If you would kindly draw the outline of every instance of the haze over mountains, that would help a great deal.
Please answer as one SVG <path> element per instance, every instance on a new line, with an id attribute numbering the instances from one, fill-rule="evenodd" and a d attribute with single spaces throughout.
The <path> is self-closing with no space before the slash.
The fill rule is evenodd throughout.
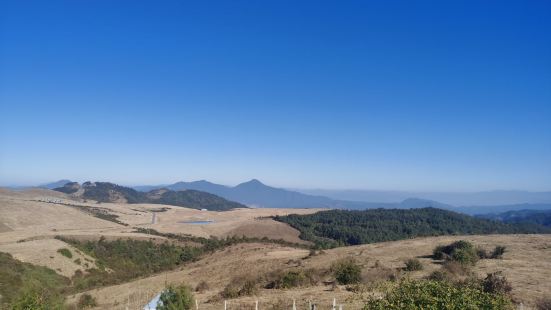
<path id="1" fill-rule="evenodd" d="M 318 190 L 292 190 L 272 187 L 264 184 L 256 179 L 232 187 L 209 182 L 205 180 L 190 182 L 178 182 L 170 185 L 148 186 L 138 186 L 133 188 L 140 191 L 147 191 L 162 187 L 174 190 L 190 189 L 208 192 L 219 196 L 251 206 L 283 208 L 317 208 L 321 207 L 351 209 L 394 208 L 402 209 L 432 207 L 446 209 L 471 214 L 502 212 L 513 210 L 527 209 L 542 210 L 551 209 L 551 192 L 498 191 L 470 193 L 420 193 L 393 191 L 340 191 Z"/>
<path id="2" fill-rule="evenodd" d="M 153 190 L 164 189 L 176 192 L 184 190 L 193 190 L 208 193 L 252 207 L 291 208 L 316 208 L 359 209 L 389 208 L 402 209 L 431 207 L 456 211 L 468 214 L 481 214 L 505 212 L 515 210 L 551 210 L 551 192 L 501 191 L 495 191 L 468 193 L 458 193 L 430 192 L 421 193 L 400 191 L 338 190 L 295 190 L 271 187 L 256 179 L 253 179 L 232 187 L 214 183 L 204 180 L 188 182 L 179 182 L 172 184 L 134 186 L 133 189 L 140 192 L 149 192 Z M 52 189 L 65 184 L 70 180 L 62 180 L 46 184 L 39 186 Z"/>
<path id="3" fill-rule="evenodd" d="M 107 182 L 84 182 L 82 185 L 77 182 L 69 182 L 60 187 L 54 188 L 53 190 L 61 192 L 83 199 L 87 199 L 94 200 L 98 202 L 125 203 L 144 203 L 163 204 L 198 209 L 205 209 L 211 211 L 225 211 L 238 208 L 246 208 L 246 206 L 236 202 L 230 201 L 211 193 L 189 189 L 173 191 L 165 188 L 153 189 L 147 192 L 143 192 L 130 188 Z"/>
<path id="4" fill-rule="evenodd" d="M 296 189 L 307 194 L 324 196 L 338 199 L 356 201 L 396 202 L 413 197 L 424 199 L 433 200 L 456 206 L 482 206 L 522 204 L 526 203 L 531 204 L 551 204 L 551 191 L 534 192 L 515 190 L 504 190 L 473 192 L 419 192 L 397 191 L 359 190 L 335 190 L 313 189 Z"/>

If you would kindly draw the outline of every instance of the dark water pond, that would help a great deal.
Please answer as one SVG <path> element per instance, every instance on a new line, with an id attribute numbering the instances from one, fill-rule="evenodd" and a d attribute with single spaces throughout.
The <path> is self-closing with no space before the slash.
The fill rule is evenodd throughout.
<path id="1" fill-rule="evenodd" d="M 190 224 L 201 225 L 210 224 L 214 222 L 215 221 L 209 220 L 202 220 L 198 221 L 182 221 L 178 223 L 186 224 Z"/>

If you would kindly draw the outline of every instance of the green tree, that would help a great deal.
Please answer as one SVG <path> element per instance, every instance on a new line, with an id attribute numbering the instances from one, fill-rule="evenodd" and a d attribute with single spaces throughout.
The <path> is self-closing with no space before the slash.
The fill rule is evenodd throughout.
<path id="1" fill-rule="evenodd" d="M 160 300 L 162 304 L 156 307 L 159 310 L 191 310 L 194 303 L 194 298 L 192 293 L 192 289 L 188 286 L 183 284 L 176 287 L 170 286 L 161 293 Z"/>
<path id="2" fill-rule="evenodd" d="M 338 261 L 334 263 L 331 267 L 331 269 L 338 283 L 343 285 L 359 283 L 361 279 L 361 267 L 357 264 L 355 260 L 350 258 L 346 258 Z"/>

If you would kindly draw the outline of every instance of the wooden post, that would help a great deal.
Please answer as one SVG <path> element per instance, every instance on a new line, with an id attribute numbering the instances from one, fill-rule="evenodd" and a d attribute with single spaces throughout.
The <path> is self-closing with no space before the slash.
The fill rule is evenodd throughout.
<path id="1" fill-rule="evenodd" d="M 255 303 L 255 310 L 258 310 L 258 300 L 256 300 Z"/>
<path id="2" fill-rule="evenodd" d="M 227 310 L 227 302 L 225 299 L 224 304 L 224 310 Z"/>
<path id="3" fill-rule="evenodd" d="M 333 298 L 332 310 L 336 310 L 336 298 Z"/>
<path id="4" fill-rule="evenodd" d="M 199 300 L 195 299 L 196 310 L 198 310 L 198 301 Z"/>
<path id="5" fill-rule="evenodd" d="M 293 304 L 292 309 L 295 310 L 296 310 L 296 306 L 295 299 L 293 299 Z"/>

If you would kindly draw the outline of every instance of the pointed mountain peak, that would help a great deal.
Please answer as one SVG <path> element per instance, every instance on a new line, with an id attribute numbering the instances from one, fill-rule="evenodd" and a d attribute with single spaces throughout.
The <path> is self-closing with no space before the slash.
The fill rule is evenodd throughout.
<path id="1" fill-rule="evenodd" d="M 245 182 L 238 185 L 236 186 L 238 187 L 249 186 L 247 187 L 253 186 L 257 186 L 255 187 L 262 186 L 267 186 L 257 179 L 252 179 L 249 181 Z"/>

